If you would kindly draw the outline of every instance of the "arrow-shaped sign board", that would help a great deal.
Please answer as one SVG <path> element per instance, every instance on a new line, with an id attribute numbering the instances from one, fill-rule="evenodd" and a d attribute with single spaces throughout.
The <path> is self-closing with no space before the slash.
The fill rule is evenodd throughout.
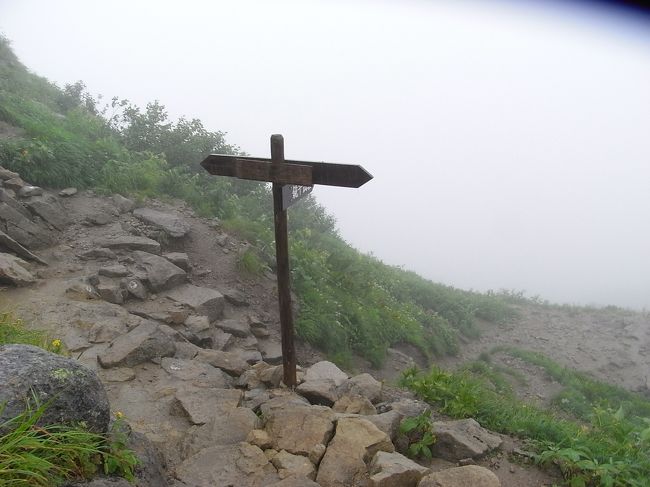
<path id="1" fill-rule="evenodd" d="M 284 142 L 281 135 L 272 135 L 271 140 L 271 159 L 217 154 L 211 155 L 201 162 L 202 167 L 212 174 L 273 183 L 274 215 L 279 309 L 281 329 L 283 362 L 283 382 L 290 387 L 297 386 L 296 373 L 296 357 L 293 336 L 293 323 L 291 303 L 287 226 L 287 208 L 300 199 L 308 195 L 315 184 L 357 188 L 373 178 L 362 166 L 319 162 L 284 160 Z"/>
<path id="2" fill-rule="evenodd" d="M 319 184 L 324 185 L 357 188 L 371 180 L 372 176 L 360 165 L 352 165 L 321 162 L 299 161 L 286 160 L 280 164 L 272 164 L 270 159 L 216 154 L 211 154 L 201 164 L 210 174 L 286 184 L 291 184 L 307 186 Z"/>

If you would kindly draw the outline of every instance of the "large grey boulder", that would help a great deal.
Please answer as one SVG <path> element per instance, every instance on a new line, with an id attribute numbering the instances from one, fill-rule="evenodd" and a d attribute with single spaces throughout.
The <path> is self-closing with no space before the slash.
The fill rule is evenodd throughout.
<path id="1" fill-rule="evenodd" d="M 33 197 L 23 203 L 34 214 L 38 216 L 58 230 L 63 230 L 69 222 L 69 218 L 56 197 L 48 193 L 39 196 Z"/>
<path id="2" fill-rule="evenodd" d="M 33 399 L 36 398 L 40 404 L 49 403 L 38 424 L 75 423 L 84 422 L 92 432 L 105 432 L 108 426 L 110 413 L 108 400 L 103 386 L 95 373 L 74 360 L 56 355 L 34 346 L 13 344 L 0 347 L 0 404 L 5 403 L 5 407 L 0 413 L 0 422 L 4 422 L 25 410 L 27 402 L 31 401 L 31 407 L 35 406 Z"/>
<path id="3" fill-rule="evenodd" d="M 27 286 L 35 282 L 36 278 L 26 269 L 27 263 L 21 259 L 11 254 L 0 253 L 0 283 L 9 284 L 16 286 Z"/>
<path id="4" fill-rule="evenodd" d="M 135 251 L 133 254 L 137 263 L 145 270 L 146 274 L 145 280 L 149 285 L 152 291 L 157 292 L 175 287 L 184 283 L 187 278 L 186 272 L 161 256 L 142 251 Z"/>
<path id="5" fill-rule="evenodd" d="M 421 478 L 430 472 L 430 469 L 422 466 L 402 455 L 395 452 L 391 453 L 379 451 L 374 457 L 369 467 L 370 479 L 370 487 L 416 487 Z"/>
<path id="6" fill-rule="evenodd" d="M 148 321 L 142 323 L 127 333 L 118 337 L 109 344 L 108 348 L 97 356 L 98 361 L 102 367 L 107 368 L 122 366 L 130 367 L 156 358 L 173 356 L 175 352 L 175 344 L 168 334 L 163 331 L 159 325 Z"/>
<path id="7" fill-rule="evenodd" d="M 203 449 L 186 460 L 176 468 L 175 473 L 176 478 L 188 486 L 197 487 L 231 486 L 265 487 L 279 480 L 275 467 L 270 463 L 262 450 L 255 446 L 244 442 L 234 445 L 221 445 Z"/>
<path id="8" fill-rule="evenodd" d="M 337 423 L 335 436 L 329 445 L 320 465 L 316 481 L 323 487 L 343 487 L 357 484 L 367 473 L 367 464 L 378 451 L 394 452 L 394 447 L 389 437 L 370 422 L 362 418 L 340 418 Z"/>
<path id="9" fill-rule="evenodd" d="M 223 312 L 225 304 L 225 300 L 222 294 L 210 288 L 200 287 L 188 284 L 184 284 L 173 289 L 166 293 L 167 297 L 180 304 L 185 305 L 192 309 L 197 314 L 207 316 L 212 321 L 219 319 L 223 316 Z"/>
<path id="10" fill-rule="evenodd" d="M 503 441 L 500 437 L 481 427 L 478 422 L 471 418 L 462 420 L 450 421 L 441 421 L 432 423 L 432 429 L 437 441 L 432 448 L 432 452 L 434 456 L 451 461 L 457 461 L 468 458 L 477 458 L 482 456 L 492 450 L 500 447 Z"/>
<path id="11" fill-rule="evenodd" d="M 465 466 L 452 468 L 432 473 L 424 477 L 417 486 L 422 487 L 501 487 L 500 481 L 496 475 L 485 467 L 474 465 Z"/>
<path id="12" fill-rule="evenodd" d="M 311 401 L 309 402 L 331 406 L 342 395 L 338 388 L 349 378 L 347 374 L 339 369 L 336 365 L 328 361 L 321 361 L 308 368 L 305 375 L 304 382 L 297 387 L 297 392 Z"/>
<path id="13" fill-rule="evenodd" d="M 102 239 L 96 242 L 96 246 L 99 247 L 115 250 L 124 250 L 148 252 L 154 254 L 160 254 L 161 250 L 161 246 L 157 241 L 144 237 L 128 235 L 123 236 L 115 236 Z"/>
<path id="14" fill-rule="evenodd" d="M 140 220 L 161 229 L 169 236 L 175 238 L 180 238 L 185 236 L 190 230 L 190 225 L 181 218 L 175 215 L 148 208 L 138 208 L 133 211 L 133 215 Z"/>

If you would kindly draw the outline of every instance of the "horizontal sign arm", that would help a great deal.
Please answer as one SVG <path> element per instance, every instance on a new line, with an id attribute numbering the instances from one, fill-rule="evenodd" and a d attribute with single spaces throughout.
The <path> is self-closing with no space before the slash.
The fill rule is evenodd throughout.
<path id="1" fill-rule="evenodd" d="M 278 169 L 282 176 L 271 174 L 271 170 L 265 166 L 271 166 L 271 159 L 257 158 L 253 157 L 212 154 L 205 159 L 201 164 L 210 174 L 274 182 L 281 184 L 293 184 L 309 186 L 315 184 L 355 188 L 359 187 L 373 178 L 362 166 L 322 162 L 300 161 L 285 160 L 283 164 L 279 165 L 282 169 Z M 311 182 L 307 182 L 307 177 L 304 168 L 309 168 L 311 172 Z M 300 176 L 291 174 L 301 172 Z M 298 179 L 305 182 L 297 182 Z"/>

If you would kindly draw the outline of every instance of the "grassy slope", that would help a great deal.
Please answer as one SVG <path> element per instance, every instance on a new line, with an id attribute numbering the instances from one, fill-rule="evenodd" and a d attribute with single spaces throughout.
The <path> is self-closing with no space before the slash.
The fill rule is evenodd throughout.
<path id="1" fill-rule="evenodd" d="M 53 187 L 69 186 L 102 188 L 108 191 L 138 194 L 142 196 L 171 196 L 186 199 L 202 216 L 219 216 L 232 231 L 236 231 L 255 243 L 260 263 L 272 266 L 272 220 L 269 190 L 265 185 L 211 177 L 195 171 L 197 158 L 205 155 L 206 141 L 219 140 L 218 150 L 237 151 L 222 140 L 222 134 L 205 132 L 199 122 L 180 120 L 174 124 L 159 118 L 161 106 L 155 105 L 150 119 L 139 119 L 126 128 L 113 126 L 78 99 L 28 71 L 13 54 L 7 41 L 0 38 L 0 120 L 25 130 L 24 137 L 0 140 L 0 164 L 19 172 L 28 182 Z M 354 350 L 376 365 L 381 364 L 387 347 L 397 342 L 409 342 L 429 356 L 454 353 L 459 347 L 459 335 L 475 336 L 474 320 L 478 317 L 491 321 L 506 319 L 512 311 L 499 297 L 463 291 L 428 281 L 413 273 L 389 266 L 370 256 L 359 253 L 338 236 L 334 220 L 311 198 L 293 208 L 290 216 L 293 283 L 301 304 L 295 327 L 300 336 L 329 353 L 331 357 L 345 364 Z"/>

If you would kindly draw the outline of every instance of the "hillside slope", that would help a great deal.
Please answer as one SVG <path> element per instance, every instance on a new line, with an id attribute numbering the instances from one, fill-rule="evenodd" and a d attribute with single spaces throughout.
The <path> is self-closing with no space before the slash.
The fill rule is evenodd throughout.
<path id="1" fill-rule="evenodd" d="M 271 200 L 267 185 L 208 176 L 198 169 L 198 162 L 210 152 L 236 153 L 240 149 L 225 142 L 224 133 L 207 131 L 198 119 L 169 121 L 164 106 L 155 101 L 143 110 L 115 97 L 106 107 L 86 92 L 81 82 L 60 89 L 28 71 L 14 55 L 5 39 L 0 39 L 0 118 L 5 136 L 0 139 L 0 164 L 19 173 L 32 183 L 49 187 L 77 186 L 144 197 L 176 197 L 187 201 L 202 216 L 218 217 L 226 227 L 254 245 L 246 257 L 246 265 L 258 273 L 274 266 Z M 296 324 L 297 333 L 340 363 L 350 363 L 352 351 L 360 354 L 377 366 L 381 365 L 389 346 L 401 343 L 413 344 L 427 358 L 457 353 L 461 338 L 476 336 L 475 318 L 498 322 L 510 316 L 510 308 L 499 297 L 464 291 L 428 281 L 412 273 L 387 265 L 350 247 L 338 234 L 334 220 L 312 197 L 293 208 L 290 217 L 293 286 L 300 303 Z"/>

